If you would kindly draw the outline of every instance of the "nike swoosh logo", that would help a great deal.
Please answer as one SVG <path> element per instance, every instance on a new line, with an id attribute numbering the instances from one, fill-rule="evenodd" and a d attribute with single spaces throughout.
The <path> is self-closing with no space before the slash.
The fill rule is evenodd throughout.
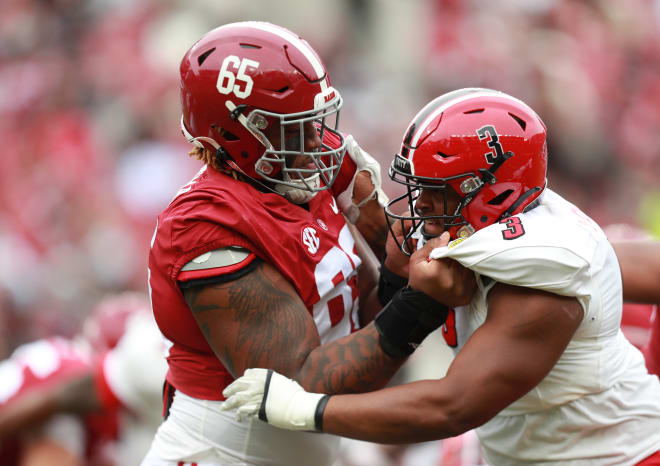
<path id="1" fill-rule="evenodd" d="M 339 210 L 337 206 L 336 201 L 334 197 L 332 197 L 332 203 L 330 203 L 330 206 L 335 214 L 338 214 L 339 212 Z"/>

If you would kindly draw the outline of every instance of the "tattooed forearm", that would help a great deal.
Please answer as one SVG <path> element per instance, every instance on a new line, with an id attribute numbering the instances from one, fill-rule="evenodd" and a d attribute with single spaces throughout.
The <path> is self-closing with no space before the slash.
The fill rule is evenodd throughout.
<path id="1" fill-rule="evenodd" d="M 298 381 L 308 390 L 332 394 L 337 393 L 352 393 L 368 391 L 383 387 L 395 373 L 405 360 L 401 359 L 393 359 L 383 353 L 378 342 L 378 333 L 374 325 L 369 325 L 360 331 L 333 342 L 324 345 L 312 351 L 306 361 Z"/>
<path id="2" fill-rule="evenodd" d="M 373 325 L 350 335 L 322 346 L 315 322 L 295 290 L 272 266 L 262 263 L 250 273 L 232 282 L 186 290 L 185 297 L 204 336 L 218 358 L 233 376 L 241 375 L 245 369 L 252 367 L 270 368 L 299 381 L 306 389 L 328 393 L 348 393 L 372 390 L 384 386 L 403 361 L 391 359 L 383 353 L 378 342 L 378 333 Z"/>

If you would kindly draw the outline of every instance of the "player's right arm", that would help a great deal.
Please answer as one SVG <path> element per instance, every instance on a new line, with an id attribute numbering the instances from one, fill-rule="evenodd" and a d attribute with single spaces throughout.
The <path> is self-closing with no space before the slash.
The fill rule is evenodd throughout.
<path id="1" fill-rule="evenodd" d="M 367 152 L 362 149 L 351 135 L 346 135 L 346 152 L 338 178 L 332 186 L 332 191 L 342 212 L 345 216 L 349 223 L 353 224 L 364 238 L 376 256 L 381 257 L 384 251 L 388 228 L 383 208 L 389 200 L 382 188 L 380 163 Z"/>
<path id="2" fill-rule="evenodd" d="M 322 346 L 315 322 L 292 285 L 270 264 L 261 261 L 253 270 L 237 279 L 224 283 L 202 285 L 184 289 L 185 299 L 207 341 L 220 361 L 234 377 L 240 376 L 246 368 L 257 367 L 273 369 L 296 380 L 307 389 L 332 393 L 360 392 L 384 386 L 406 358 L 393 358 L 384 353 L 379 344 L 379 334 L 373 323 L 360 331 Z"/>

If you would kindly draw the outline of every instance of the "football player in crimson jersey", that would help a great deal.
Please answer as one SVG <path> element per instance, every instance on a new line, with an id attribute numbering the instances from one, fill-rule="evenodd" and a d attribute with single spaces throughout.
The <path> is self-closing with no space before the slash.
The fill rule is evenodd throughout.
<path id="1" fill-rule="evenodd" d="M 104 465 L 136 464 L 148 448 L 150 439 L 159 423 L 158 417 L 153 414 L 162 400 L 161 393 L 166 367 L 164 359 L 164 343 L 151 314 L 146 296 L 136 293 L 124 293 L 103 299 L 86 320 L 81 335 L 71 340 L 58 337 L 47 338 L 22 345 L 7 360 L 0 362 L 0 457 L 3 465 Z"/>
<path id="2" fill-rule="evenodd" d="M 620 326 L 623 299 L 642 300 L 657 298 L 658 290 L 630 271 L 631 252 L 618 247 L 619 259 L 601 228 L 578 209 L 546 186 L 546 127 L 535 112 L 520 100 L 495 90 L 472 88 L 450 92 L 432 101 L 417 114 L 406 131 L 401 150 L 390 166 L 390 177 L 406 187 L 406 193 L 390 203 L 385 213 L 400 225 L 400 253 L 410 256 L 407 285 L 451 306 L 442 333 L 456 355 L 444 378 L 420 381 L 363 394 L 329 395 L 305 392 L 296 382 L 266 369 L 250 369 L 225 390 L 225 409 L 235 409 L 239 419 L 255 415 L 273 425 L 293 430 L 308 429 L 382 443 L 416 442 L 455 436 L 475 428 L 488 464 L 660 464 L 660 380 L 646 371 L 642 354 L 623 336 Z M 444 282 L 456 261 L 474 272 L 478 287 L 468 305 L 454 307 L 438 284 Z M 392 307 L 413 308 L 407 287 L 395 292 L 383 313 Z M 405 340 L 395 340 L 384 346 L 391 352 L 405 351 Z M 657 258 L 660 243 L 649 243 L 646 253 Z M 653 270 L 652 260 L 639 260 L 641 270 Z M 399 201 L 404 202 L 409 214 L 397 214 Z M 376 324 L 386 328 L 391 324 L 377 315 Z"/>
<path id="3" fill-rule="evenodd" d="M 188 50 L 181 62 L 182 133 L 195 147 L 192 154 L 204 162 L 203 168 L 189 184 L 180 189 L 168 207 L 159 215 L 149 257 L 149 277 L 154 315 L 163 334 L 169 341 L 166 416 L 142 465 L 215 464 L 328 465 L 334 463 L 339 439 L 331 436 L 281 431 L 261 422 L 239 423 L 220 409 L 224 402 L 222 391 L 248 367 L 269 367 L 297 380 L 308 389 L 356 392 L 382 387 L 406 359 L 391 357 L 379 348 L 379 332 L 370 321 L 381 305 L 375 298 L 375 277 L 359 277 L 365 264 L 353 233 L 354 226 L 376 256 L 382 255 L 387 233 L 379 164 L 348 135 L 338 132 L 337 120 L 342 101 L 317 53 L 303 40 L 288 30 L 262 21 L 227 24 L 208 32 Z M 429 332 L 443 323 L 443 313 L 425 318 L 423 331 Z"/>

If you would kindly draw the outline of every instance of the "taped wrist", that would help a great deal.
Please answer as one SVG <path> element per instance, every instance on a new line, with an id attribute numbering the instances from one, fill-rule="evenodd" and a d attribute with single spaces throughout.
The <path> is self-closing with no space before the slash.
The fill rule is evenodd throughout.
<path id="1" fill-rule="evenodd" d="M 386 267 L 385 264 L 386 255 L 384 255 L 380 267 L 380 271 L 377 294 L 380 304 L 383 306 L 390 302 L 396 292 L 403 288 L 407 285 L 407 278 L 402 277 L 393 272 Z"/>
<path id="2" fill-rule="evenodd" d="M 445 323 L 448 313 L 448 307 L 432 298 L 423 292 L 414 290 L 408 286 L 395 293 L 391 300 L 373 320 L 379 333 L 379 343 L 384 352 L 394 358 L 409 356 L 424 339 L 430 333 Z"/>

